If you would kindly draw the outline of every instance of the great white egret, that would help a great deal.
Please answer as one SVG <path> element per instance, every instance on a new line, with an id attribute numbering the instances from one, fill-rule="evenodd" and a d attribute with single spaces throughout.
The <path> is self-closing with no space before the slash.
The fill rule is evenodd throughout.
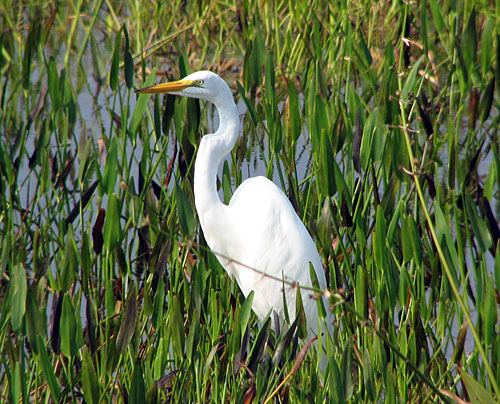
<path id="1" fill-rule="evenodd" d="M 284 295 L 290 321 L 296 318 L 296 285 L 311 287 L 310 262 L 314 267 L 320 288 L 327 289 L 326 280 L 321 260 L 314 243 L 283 191 L 267 178 L 260 176 L 247 179 L 237 188 L 228 205 L 222 203 L 217 192 L 216 181 L 218 166 L 232 150 L 239 135 L 240 123 L 238 111 L 229 86 L 217 75 L 208 71 L 197 71 L 178 81 L 164 83 L 137 90 L 138 93 L 168 93 L 207 100 L 214 104 L 219 114 L 219 127 L 215 133 L 203 136 L 200 142 L 195 163 L 194 182 L 195 203 L 201 226 L 207 243 L 229 275 L 235 278 L 245 297 L 254 291 L 252 308 L 262 321 L 270 312 L 275 311 L 282 322 L 285 317 Z M 302 298 L 309 338 L 327 330 L 321 324 L 328 324 L 326 328 L 331 328 L 331 313 L 327 310 L 327 319 L 323 322 L 318 319 L 317 301 L 313 299 L 311 291 L 301 289 Z M 324 303 L 327 309 L 329 304 L 325 298 Z M 278 279 L 292 282 L 286 284 Z M 323 353 L 323 367 L 325 357 Z"/>

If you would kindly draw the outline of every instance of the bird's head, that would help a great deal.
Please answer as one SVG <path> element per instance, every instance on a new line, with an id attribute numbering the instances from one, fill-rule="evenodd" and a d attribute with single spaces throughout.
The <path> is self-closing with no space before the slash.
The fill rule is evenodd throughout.
<path id="1" fill-rule="evenodd" d="M 190 97 L 203 99 L 217 104 L 217 98 L 229 96 L 228 95 L 232 97 L 228 85 L 218 75 L 209 71 L 198 71 L 187 76 L 181 80 L 154 85 L 136 90 L 136 93 L 166 93 Z"/>

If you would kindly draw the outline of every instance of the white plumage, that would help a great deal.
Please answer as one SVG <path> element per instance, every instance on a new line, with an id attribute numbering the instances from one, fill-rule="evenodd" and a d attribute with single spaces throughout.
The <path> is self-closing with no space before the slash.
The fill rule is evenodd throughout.
<path id="1" fill-rule="evenodd" d="M 206 241 L 230 276 L 235 278 L 245 297 L 254 290 L 253 309 L 262 321 L 274 309 L 280 319 L 284 320 L 283 282 L 274 278 L 282 279 L 305 286 L 311 287 L 309 263 L 314 267 L 320 288 L 326 289 L 326 281 L 321 261 L 315 245 L 305 227 L 285 195 L 273 182 L 264 177 L 256 177 L 245 180 L 236 190 L 228 206 L 222 203 L 217 192 L 216 181 L 218 166 L 231 151 L 239 135 L 240 125 L 238 111 L 229 87 L 218 75 L 208 71 L 200 71 L 189 75 L 180 81 L 161 84 L 143 89 L 138 92 L 160 93 L 170 93 L 207 100 L 215 105 L 219 115 L 219 128 L 215 133 L 206 135 L 201 139 L 195 163 L 194 190 L 196 208 Z M 308 338 L 318 334 L 318 318 L 317 301 L 311 298 L 312 292 L 302 289 L 302 297 L 308 328 Z M 290 321 L 295 320 L 296 286 L 284 284 Z M 328 311 L 326 322 L 331 328 L 331 315 Z M 329 304 L 325 299 L 324 304 L 327 309 Z"/>

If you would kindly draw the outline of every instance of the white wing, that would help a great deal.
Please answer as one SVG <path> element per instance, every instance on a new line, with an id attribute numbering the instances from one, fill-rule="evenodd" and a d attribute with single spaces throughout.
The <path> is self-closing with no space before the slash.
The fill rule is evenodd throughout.
<path id="1" fill-rule="evenodd" d="M 297 283 L 303 286 L 311 286 L 309 263 L 313 263 L 321 289 L 327 287 L 322 264 L 315 245 L 302 222 L 297 215 L 285 194 L 272 182 L 264 177 L 254 177 L 243 182 L 233 195 L 223 220 L 216 224 L 212 223 L 206 225 L 202 223 L 207 241 L 213 251 L 220 254 L 218 258 L 228 273 L 236 279 L 245 296 L 254 291 L 253 309 L 262 320 L 273 308 L 282 320 L 284 317 L 283 282 L 272 279 L 262 274 L 267 274 L 275 278 Z M 302 290 L 302 296 L 309 329 L 317 329 L 317 301 L 311 298 L 311 292 Z M 295 317 L 296 288 L 285 284 L 288 312 L 292 322 Z M 211 230 L 207 234 L 205 227 Z"/>

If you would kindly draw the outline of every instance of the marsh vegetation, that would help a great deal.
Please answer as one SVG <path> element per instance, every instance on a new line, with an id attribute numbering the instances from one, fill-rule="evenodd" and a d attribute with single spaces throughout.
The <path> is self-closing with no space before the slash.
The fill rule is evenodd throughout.
<path id="1" fill-rule="evenodd" d="M 147 2 L 127 1 L 12 2 L 0 0 L 0 401 L 93 403 L 356 402 L 416 403 L 455 402 L 493 403 L 500 398 L 500 338 L 497 330 L 500 275 L 498 182 L 500 178 L 499 131 L 500 40 L 498 4 L 482 1 L 295 1 Z M 313 349 L 303 350 L 296 333 L 275 333 L 252 313 L 249 304 L 210 252 L 199 229 L 193 203 L 193 164 L 200 136 L 217 127 L 213 108 L 193 100 L 134 94 L 134 89 L 157 82 L 177 79 L 199 69 L 211 69 L 229 82 L 242 113 L 242 136 L 219 172 L 220 195 L 226 202 L 245 177 L 265 174 L 284 190 L 316 242 L 326 271 L 335 326 L 326 378 L 318 376 L 318 358 Z"/>

